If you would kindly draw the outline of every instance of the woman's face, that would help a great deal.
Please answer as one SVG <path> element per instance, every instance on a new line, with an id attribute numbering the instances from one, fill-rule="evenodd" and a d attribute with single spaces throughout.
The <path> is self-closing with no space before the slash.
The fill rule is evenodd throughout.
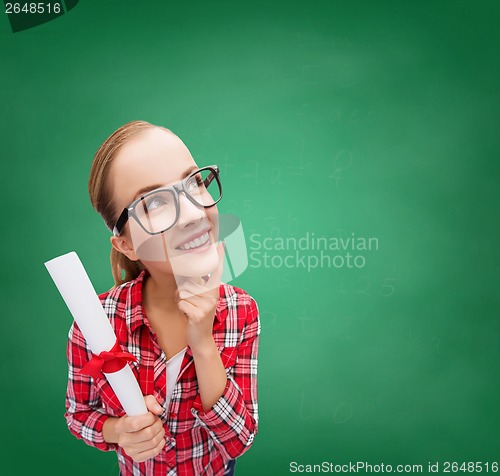
<path id="1" fill-rule="evenodd" d="M 153 236 L 146 233 L 134 219 L 130 217 L 120 237 L 112 237 L 112 242 L 125 245 L 126 255 L 133 260 L 140 259 L 150 272 L 158 272 L 172 274 L 176 277 L 198 277 L 207 275 L 216 269 L 218 261 L 217 247 L 218 231 L 218 214 L 216 205 L 210 208 L 200 208 L 190 201 L 182 192 L 179 197 L 179 218 L 175 225 L 163 233 Z M 179 182 L 198 167 L 184 143 L 175 135 L 159 128 L 152 128 L 144 131 L 130 142 L 123 146 L 115 158 L 110 170 L 109 180 L 116 207 L 117 216 L 133 201 L 149 191 Z M 193 247 L 195 238 L 199 246 L 186 250 L 185 242 L 190 242 Z M 208 242 L 204 243 L 205 239 L 208 232 Z"/>

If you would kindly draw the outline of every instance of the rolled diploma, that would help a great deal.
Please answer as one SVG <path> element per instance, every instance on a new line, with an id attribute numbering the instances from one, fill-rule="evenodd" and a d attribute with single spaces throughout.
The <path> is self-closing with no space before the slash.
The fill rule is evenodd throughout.
<path id="1" fill-rule="evenodd" d="M 117 339 L 113 329 L 99 299 L 79 258 L 75 252 L 71 252 L 44 263 L 45 265 L 88 344 L 93 354 L 98 355 L 101 351 L 110 351 Z M 127 415 L 132 416 L 146 414 L 147 410 L 141 390 L 131 369 L 127 363 L 124 368 L 116 372 L 104 374 L 123 407 Z"/>

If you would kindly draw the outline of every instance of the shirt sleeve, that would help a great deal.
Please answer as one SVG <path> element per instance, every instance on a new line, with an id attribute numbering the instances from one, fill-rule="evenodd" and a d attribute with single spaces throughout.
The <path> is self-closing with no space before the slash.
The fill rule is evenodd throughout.
<path id="1" fill-rule="evenodd" d="M 237 356 L 233 375 L 228 374 L 226 386 L 223 393 L 217 402 L 208 410 L 204 413 L 199 396 L 195 400 L 191 411 L 208 432 L 226 459 L 233 459 L 239 457 L 250 448 L 258 430 L 258 407 L 257 372 L 258 350 L 260 335 L 260 323 L 258 307 L 254 299 L 249 296 L 250 303 L 238 309 L 238 315 L 241 311 L 246 314 L 245 325 L 242 339 L 237 348 Z"/>
<path id="2" fill-rule="evenodd" d="M 109 416 L 105 411 L 100 398 L 97 392 L 92 378 L 78 373 L 81 368 L 89 361 L 92 355 L 87 348 L 85 340 L 77 325 L 74 322 L 69 331 L 67 348 L 68 370 L 68 383 L 66 397 L 66 409 L 65 416 L 68 427 L 72 434 L 86 443 L 103 451 L 111 451 L 117 448 L 117 444 L 109 444 L 104 441 L 102 433 L 103 424 Z"/>

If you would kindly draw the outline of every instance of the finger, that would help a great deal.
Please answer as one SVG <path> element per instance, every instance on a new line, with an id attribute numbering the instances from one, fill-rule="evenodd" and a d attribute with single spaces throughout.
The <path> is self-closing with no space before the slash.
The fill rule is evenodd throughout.
<path id="1" fill-rule="evenodd" d="M 219 259 L 218 265 L 216 269 L 212 274 L 206 284 L 206 286 L 210 289 L 220 286 L 220 281 L 222 274 L 223 270 L 223 266 L 225 254 L 225 242 L 221 242 L 217 248 Z"/>
<path id="2" fill-rule="evenodd" d="M 156 456 L 161 452 L 166 443 L 166 441 L 163 437 L 160 441 L 154 448 L 150 449 L 147 450 L 136 455 L 137 456 L 132 459 L 137 462 L 143 462 L 155 457 Z"/>
<path id="3" fill-rule="evenodd" d="M 161 438 L 164 432 L 163 423 L 158 418 L 157 421 L 152 425 L 137 432 L 130 433 L 127 440 L 129 444 L 134 450 L 139 451 L 143 451 L 151 447 L 150 441 L 156 438 L 155 443 L 156 444 L 159 436 Z"/>
<path id="4" fill-rule="evenodd" d="M 155 456 L 159 453 L 165 444 L 165 434 L 166 433 L 158 434 L 157 437 L 144 443 L 138 444 L 132 444 L 127 447 L 129 455 L 134 455 L 134 460 L 142 459 L 144 460 L 154 456 L 149 455 L 157 450 L 160 450 L 153 455 Z"/>
<path id="5" fill-rule="evenodd" d="M 192 319 L 199 311 L 199 308 L 188 301 L 184 300 L 183 300 L 179 302 L 178 306 L 181 311 L 185 314 L 189 321 L 190 315 Z"/>
<path id="6" fill-rule="evenodd" d="M 137 432 L 154 424 L 154 422 L 159 418 L 150 412 L 144 415 L 128 417 L 128 416 L 123 417 L 123 430 L 127 433 L 133 433 Z"/>
<path id="7" fill-rule="evenodd" d="M 207 300 L 206 296 L 202 294 L 200 295 L 194 295 L 190 293 L 186 293 L 186 295 L 179 300 L 177 304 L 179 305 L 182 302 L 188 302 L 195 306 L 195 307 L 199 307 L 203 310 L 205 308 L 207 304 Z"/>
<path id="8" fill-rule="evenodd" d="M 163 407 L 161 406 L 153 395 L 148 395 L 144 397 L 146 406 L 148 410 L 152 413 L 159 415 L 164 412 L 163 411 Z"/>
<path id="9" fill-rule="evenodd" d="M 181 289 L 178 289 L 180 299 L 186 299 L 190 297 L 206 293 L 209 290 L 203 285 L 191 281 L 184 284 Z"/>

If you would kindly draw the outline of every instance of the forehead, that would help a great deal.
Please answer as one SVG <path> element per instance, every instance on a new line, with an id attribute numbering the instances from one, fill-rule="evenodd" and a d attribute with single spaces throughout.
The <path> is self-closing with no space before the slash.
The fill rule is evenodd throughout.
<path id="1" fill-rule="evenodd" d="M 154 185 L 167 185 L 181 180 L 185 171 L 189 168 L 196 165 L 189 151 L 183 142 L 174 134 L 159 128 L 152 128 L 144 131 L 122 147 L 113 161 L 109 175 L 110 183 L 115 203 L 121 209 L 133 200 L 138 190 Z"/>

